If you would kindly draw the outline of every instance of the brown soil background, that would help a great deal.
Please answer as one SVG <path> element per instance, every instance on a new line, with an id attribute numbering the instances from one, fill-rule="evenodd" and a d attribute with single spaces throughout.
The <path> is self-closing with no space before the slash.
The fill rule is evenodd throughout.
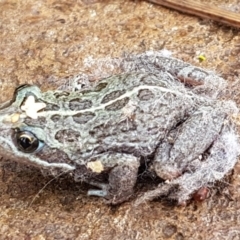
<path id="1" fill-rule="evenodd" d="M 25 83 L 38 84 L 43 89 L 55 89 L 63 84 L 62 79 L 83 72 L 90 73 L 94 70 L 86 64 L 86 59 L 98 59 L 104 57 L 117 57 L 127 54 L 140 53 L 149 50 L 156 50 L 167 49 L 173 52 L 173 56 L 211 70 L 215 71 L 231 82 L 238 79 L 240 72 L 239 68 L 240 52 L 239 30 L 218 24 L 211 21 L 189 16 L 143 1 L 132 1 L 120 0 L 116 1 L 72 0 L 65 1 L 59 0 L 0 0 L 0 102 L 10 99 L 14 90 L 19 85 Z M 240 163 L 235 167 L 233 176 L 229 185 L 220 191 L 211 190 L 211 196 L 202 203 L 192 202 L 184 207 L 178 207 L 158 201 L 144 204 L 135 209 L 130 201 L 117 207 L 106 206 L 100 198 L 86 197 L 86 187 L 75 183 L 70 179 L 64 176 L 52 181 L 52 177 L 44 177 L 38 170 L 24 166 L 2 159 L 0 171 L 0 239 L 33 239 L 37 240 L 50 239 L 77 239 L 81 240 L 90 239 L 118 240 L 125 239 L 172 239 L 176 240 L 191 239 L 240 239 Z M 220 7 L 237 12 L 240 8 L 240 1 L 209 0 L 201 2 L 208 4 L 216 4 Z M 240 95 L 236 89 L 230 96 L 240 104 Z M 201 53 L 207 57 L 204 62 L 199 62 L 198 57 Z"/>

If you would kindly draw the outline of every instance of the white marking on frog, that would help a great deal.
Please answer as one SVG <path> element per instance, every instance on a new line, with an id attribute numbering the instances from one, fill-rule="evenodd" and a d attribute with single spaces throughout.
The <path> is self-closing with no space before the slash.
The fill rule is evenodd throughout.
<path id="1" fill-rule="evenodd" d="M 45 108 L 46 106 L 46 104 L 42 102 L 36 102 L 34 96 L 28 96 L 28 97 L 24 103 L 21 107 L 21 110 L 25 111 L 25 112 L 27 116 L 33 119 L 37 119 L 38 117 L 38 111 L 39 111 Z"/>
<path id="2" fill-rule="evenodd" d="M 104 170 L 104 167 L 101 161 L 98 160 L 93 162 L 88 162 L 87 164 L 87 168 L 91 169 L 93 172 L 100 173 Z"/>

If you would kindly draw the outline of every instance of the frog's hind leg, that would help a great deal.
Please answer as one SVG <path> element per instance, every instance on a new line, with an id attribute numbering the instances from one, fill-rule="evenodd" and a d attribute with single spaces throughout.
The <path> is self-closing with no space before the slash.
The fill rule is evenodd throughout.
<path id="1" fill-rule="evenodd" d="M 223 131 L 213 144 L 210 150 L 209 156 L 203 161 L 194 166 L 194 169 L 190 169 L 193 171 L 186 172 L 179 177 L 171 181 L 167 181 L 163 184 L 160 184 L 156 190 L 150 191 L 146 193 L 138 199 L 137 204 L 162 196 L 168 196 L 169 199 L 173 199 L 177 200 L 179 204 L 183 204 L 192 197 L 192 195 L 200 189 L 206 187 L 210 186 L 217 181 L 223 179 L 226 174 L 233 169 L 237 161 L 237 157 L 239 153 L 239 145 L 237 137 L 233 129 L 229 129 L 228 127 L 224 127 Z"/>
<path id="2" fill-rule="evenodd" d="M 166 138 L 159 146 L 156 151 L 154 160 L 152 166 L 159 177 L 165 180 L 170 180 L 175 179 L 180 176 L 185 172 L 186 168 L 189 168 L 189 164 L 193 162 L 195 165 L 200 161 L 199 157 L 207 150 L 218 137 L 220 133 L 221 134 L 223 122 L 226 120 L 227 115 L 222 109 L 222 105 L 217 106 L 205 106 L 201 107 L 196 111 L 183 123 L 176 128 L 170 131 L 170 132 Z"/>
<path id="3" fill-rule="evenodd" d="M 91 181 L 89 183 L 94 186 L 100 188 L 100 190 L 94 189 L 88 191 L 88 195 L 92 195 L 102 197 L 104 197 L 109 204 L 117 204 L 123 202 L 127 200 L 131 197 L 133 193 L 133 189 L 136 183 L 138 172 L 139 164 L 140 166 L 139 160 L 137 157 L 127 154 L 122 154 L 118 153 L 111 154 L 104 154 L 100 157 L 98 157 L 98 162 L 100 158 L 105 168 L 111 168 L 108 179 L 108 183 L 102 183 Z"/>
<path id="4" fill-rule="evenodd" d="M 234 167 L 237 161 L 237 157 L 239 153 L 239 145 L 237 137 L 233 129 L 226 129 L 229 127 L 224 127 L 222 134 L 218 138 L 213 144 L 212 148 L 210 149 L 210 153 L 206 160 L 202 162 L 199 162 L 199 166 L 195 166 L 195 171 L 184 174 L 179 178 L 174 181 L 179 185 L 178 191 L 172 193 L 168 197 L 177 199 L 179 203 L 183 203 L 189 199 L 192 195 L 194 193 L 200 189 L 209 185 L 213 185 L 217 181 L 223 179 L 225 175 L 231 171 Z"/>

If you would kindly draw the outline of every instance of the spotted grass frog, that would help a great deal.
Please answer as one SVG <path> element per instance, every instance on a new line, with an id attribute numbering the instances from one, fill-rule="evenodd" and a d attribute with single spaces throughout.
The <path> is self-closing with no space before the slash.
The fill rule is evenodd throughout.
<path id="1" fill-rule="evenodd" d="M 125 72 L 100 80 L 92 86 L 74 91 L 52 91 L 42 92 L 38 86 L 24 85 L 16 89 L 13 99 L 0 105 L 0 153 L 3 157 L 49 170 L 54 174 L 61 172 L 69 172 L 76 181 L 85 181 L 96 187 L 88 191 L 88 194 L 102 197 L 112 204 L 117 204 L 127 200 L 132 196 L 140 168 L 144 166 L 161 180 L 163 182 L 153 190 L 147 192 L 141 197 L 141 201 L 149 200 L 163 195 L 176 200 L 180 203 L 187 201 L 195 192 L 204 187 L 208 187 L 216 181 L 222 179 L 234 166 L 237 160 L 238 150 L 237 134 L 230 117 L 238 111 L 234 102 L 217 99 L 218 95 L 226 84 L 224 80 L 212 73 L 191 65 L 180 60 L 160 55 L 143 54 L 132 58 L 125 59 L 122 63 Z"/>

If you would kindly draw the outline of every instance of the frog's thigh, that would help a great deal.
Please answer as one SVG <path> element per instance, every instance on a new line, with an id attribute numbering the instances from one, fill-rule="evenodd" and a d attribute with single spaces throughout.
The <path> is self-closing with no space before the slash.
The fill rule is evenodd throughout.
<path id="1" fill-rule="evenodd" d="M 191 172 L 186 172 L 181 176 L 171 181 L 168 181 L 159 185 L 156 189 L 145 193 L 139 200 L 138 198 L 137 204 L 154 199 L 163 195 L 168 195 L 169 198 L 177 200 L 180 204 L 184 203 L 191 198 L 194 193 L 203 187 L 207 187 L 210 186 L 217 181 L 222 179 L 227 173 L 233 169 L 237 161 L 237 157 L 239 153 L 239 145 L 237 137 L 234 131 L 225 126 L 222 132 L 214 142 L 210 150 L 209 155 L 205 161 L 200 162 L 195 166 L 195 170 Z"/>
<path id="2" fill-rule="evenodd" d="M 218 136 L 221 130 L 226 114 L 219 108 L 215 106 L 205 106 L 200 108 L 186 121 L 180 126 L 172 132 L 171 141 L 165 140 L 156 152 L 154 162 L 154 168 L 158 176 L 164 179 L 172 179 L 177 177 L 187 168 L 189 163 L 193 161 L 197 161 L 201 156 L 210 146 Z"/>
<path id="3" fill-rule="evenodd" d="M 113 204 L 117 204 L 127 200 L 132 195 L 134 186 L 135 186 L 137 178 L 138 170 L 140 164 L 138 158 L 132 155 L 127 154 L 113 153 L 102 154 L 100 159 L 98 156 L 98 161 L 102 161 L 101 162 L 105 168 L 113 167 L 109 173 L 109 180 L 108 184 L 98 183 L 94 182 L 90 182 L 90 184 L 94 185 L 102 189 L 100 190 L 89 190 L 88 195 L 92 195 L 104 197 L 108 200 L 109 203 Z"/>

